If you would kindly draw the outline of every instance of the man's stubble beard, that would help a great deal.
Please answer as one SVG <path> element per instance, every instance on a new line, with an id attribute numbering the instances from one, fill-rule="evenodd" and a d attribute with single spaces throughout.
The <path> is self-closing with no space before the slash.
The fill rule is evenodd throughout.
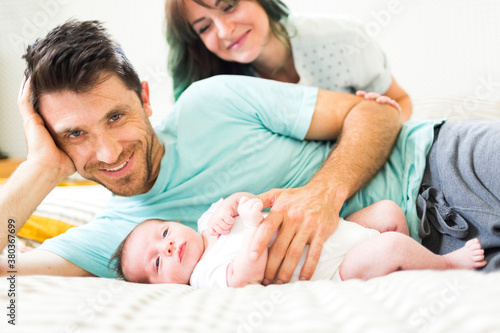
<path id="1" fill-rule="evenodd" d="M 100 184 L 114 194 L 118 196 L 128 197 L 136 195 L 143 193 L 145 186 L 150 183 L 151 179 L 153 165 L 152 164 L 152 156 L 153 150 L 155 143 L 154 138 L 155 132 L 150 128 L 149 133 L 150 142 L 149 149 L 145 149 L 145 153 L 144 162 L 146 168 L 144 176 L 142 178 L 142 185 L 138 189 L 134 191 L 130 191 L 126 187 L 129 184 L 133 182 L 133 178 L 134 174 L 128 175 L 120 179 L 113 183 L 113 186 L 118 185 L 119 189 L 112 189 L 110 185 L 108 186 L 98 179 L 91 177 L 85 177 L 88 179 Z M 138 148 L 133 148 L 134 154 L 138 152 Z M 120 190 L 125 187 L 126 188 L 122 191 Z"/>

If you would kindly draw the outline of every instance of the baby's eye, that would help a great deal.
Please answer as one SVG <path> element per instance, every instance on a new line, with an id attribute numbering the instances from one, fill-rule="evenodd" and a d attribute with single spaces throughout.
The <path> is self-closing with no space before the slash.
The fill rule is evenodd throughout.
<path id="1" fill-rule="evenodd" d="M 156 261 L 156 268 L 160 267 L 159 266 L 160 260 L 159 256 Z"/>
<path id="2" fill-rule="evenodd" d="M 234 6 L 230 5 L 229 5 L 222 10 L 225 12 L 227 12 L 234 8 Z"/>
<path id="3" fill-rule="evenodd" d="M 163 238 L 165 238 L 167 236 L 168 232 L 168 227 L 163 233 Z"/>

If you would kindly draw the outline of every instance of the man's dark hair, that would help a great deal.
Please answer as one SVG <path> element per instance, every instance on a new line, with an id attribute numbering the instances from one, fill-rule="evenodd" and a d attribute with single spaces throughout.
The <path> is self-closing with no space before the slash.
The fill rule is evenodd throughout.
<path id="1" fill-rule="evenodd" d="M 35 110 L 39 113 L 39 98 L 44 94 L 67 90 L 77 93 L 84 93 L 89 91 L 112 75 L 116 75 L 129 89 L 135 91 L 142 103 L 141 95 L 142 87 L 138 76 L 132 65 L 125 56 L 120 45 L 113 41 L 99 21 L 84 21 L 70 20 L 50 31 L 45 38 L 37 39 L 35 43 L 29 46 L 26 53 L 23 57 L 27 63 L 25 73 L 26 77 L 31 77 L 31 101 Z"/>

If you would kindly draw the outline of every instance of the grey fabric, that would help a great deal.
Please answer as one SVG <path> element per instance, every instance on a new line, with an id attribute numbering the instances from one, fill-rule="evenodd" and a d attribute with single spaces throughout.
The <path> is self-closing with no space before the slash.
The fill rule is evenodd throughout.
<path id="1" fill-rule="evenodd" d="M 435 253 L 446 254 L 463 246 L 468 239 L 479 238 L 488 263 L 483 271 L 500 270 L 500 121 L 487 120 L 447 121 L 440 128 L 434 143 L 427 157 L 427 164 L 417 203 L 417 211 L 421 220 L 419 232 L 423 245 Z"/>

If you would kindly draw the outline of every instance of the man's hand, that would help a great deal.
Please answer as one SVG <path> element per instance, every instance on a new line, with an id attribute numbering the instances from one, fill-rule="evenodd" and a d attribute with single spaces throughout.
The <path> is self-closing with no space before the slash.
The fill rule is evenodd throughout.
<path id="1" fill-rule="evenodd" d="M 265 208 L 272 207 L 267 218 L 261 223 L 251 248 L 251 257 L 258 257 L 267 246 L 273 234 L 279 229 L 280 231 L 270 250 L 263 284 L 268 284 L 276 278 L 276 284 L 289 282 L 297 264 L 304 250 L 306 244 L 310 244 L 306 260 L 299 277 L 302 280 L 309 280 L 312 276 L 319 260 L 324 242 L 334 231 L 338 225 L 340 208 L 333 207 L 332 201 L 320 187 L 309 184 L 301 188 L 287 189 L 274 189 L 258 196 L 263 202 Z M 275 275 L 279 268 L 279 275 Z"/>
<path id="2" fill-rule="evenodd" d="M 58 170 L 62 178 L 72 175 L 76 171 L 73 163 L 66 153 L 59 149 L 56 145 L 45 126 L 43 119 L 33 108 L 30 101 L 31 89 L 29 78 L 24 80 L 21 85 L 18 100 L 18 105 L 23 121 L 24 130 L 26 135 L 28 150 L 27 160 L 38 163 L 53 170 Z"/>

